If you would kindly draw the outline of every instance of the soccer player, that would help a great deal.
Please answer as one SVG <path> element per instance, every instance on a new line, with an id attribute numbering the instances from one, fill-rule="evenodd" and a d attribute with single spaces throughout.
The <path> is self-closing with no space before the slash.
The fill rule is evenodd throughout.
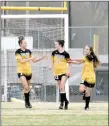
<path id="1" fill-rule="evenodd" d="M 38 59 L 32 56 L 32 52 L 28 49 L 27 50 L 27 45 L 26 41 L 23 36 L 21 36 L 17 39 L 19 39 L 18 42 L 18 43 L 20 47 L 20 48 L 16 50 L 15 54 L 17 65 L 17 70 L 18 78 L 19 78 L 21 83 L 22 83 L 24 89 L 25 105 L 26 108 L 32 108 L 32 106 L 29 99 L 30 87 L 30 81 L 32 77 L 32 72 L 30 64 L 30 61 L 34 62 L 34 63 L 39 61 L 45 59 L 45 56 L 42 56 L 42 57 Z"/>
<path id="2" fill-rule="evenodd" d="M 52 60 L 52 65 L 51 69 L 52 68 L 55 80 L 56 80 L 59 87 L 60 93 L 60 104 L 59 109 L 63 109 L 63 106 L 65 110 L 69 108 L 68 107 L 69 102 L 66 96 L 65 88 L 65 84 L 70 75 L 70 63 L 68 66 L 68 60 L 70 60 L 70 56 L 69 53 L 64 50 L 64 40 L 58 40 L 55 42 L 55 46 L 56 50 L 52 52 L 51 58 Z M 64 105 L 65 102 L 65 107 Z"/>
<path id="3" fill-rule="evenodd" d="M 92 47 L 90 46 L 86 46 L 84 50 L 84 55 L 86 56 L 82 59 L 74 59 L 67 61 L 70 63 L 78 64 L 82 64 L 83 63 L 84 65 L 82 71 L 81 79 L 82 79 L 81 83 L 80 84 L 80 89 L 79 89 L 82 94 L 83 92 L 83 100 L 85 100 L 85 108 L 83 109 L 88 110 L 89 108 L 90 97 L 91 93 L 90 95 L 91 91 L 91 87 L 92 89 L 95 85 L 96 80 L 95 73 L 95 68 L 97 68 L 100 64 L 100 62 L 94 52 Z"/>

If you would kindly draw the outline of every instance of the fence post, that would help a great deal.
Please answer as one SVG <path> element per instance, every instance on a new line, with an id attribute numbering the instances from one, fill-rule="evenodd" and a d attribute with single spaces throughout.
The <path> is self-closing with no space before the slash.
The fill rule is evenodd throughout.
<path id="1" fill-rule="evenodd" d="M 93 47 L 94 51 L 98 56 L 99 52 L 99 36 L 95 34 L 93 36 Z"/>
<path id="2" fill-rule="evenodd" d="M 7 101 L 7 51 L 8 50 L 4 49 L 4 90 L 5 102 Z"/>
<path id="3" fill-rule="evenodd" d="M 1 82 L 1 20 L 2 22 L 1 17 L 1 9 L 0 12 L 0 126 L 2 125 L 1 122 L 1 106 L 2 96 L 1 87 L 2 89 Z M 1 7 L 1 3 L 0 1 L 0 5 Z"/>
<path id="4" fill-rule="evenodd" d="M 90 45 L 92 45 L 92 31 L 90 27 Z"/>
<path id="5" fill-rule="evenodd" d="M 47 94 L 46 89 L 46 85 L 47 81 L 46 78 L 47 80 L 46 71 L 46 67 L 45 66 L 43 72 L 44 76 L 44 79 L 43 77 L 44 81 L 44 100 L 46 103 L 46 92 Z"/>

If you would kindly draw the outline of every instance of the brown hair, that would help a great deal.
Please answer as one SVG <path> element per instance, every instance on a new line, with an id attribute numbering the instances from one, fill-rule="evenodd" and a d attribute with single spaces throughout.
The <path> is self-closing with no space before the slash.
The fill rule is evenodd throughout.
<path id="1" fill-rule="evenodd" d="M 25 39 L 24 38 L 23 36 L 19 36 L 18 39 L 18 43 L 19 45 L 23 42 L 21 41 Z"/>
<path id="2" fill-rule="evenodd" d="M 94 67 L 95 68 L 97 68 L 100 64 L 100 62 L 98 58 L 94 52 L 92 47 L 91 46 L 87 46 L 90 48 L 90 52 L 91 52 L 89 56 L 85 56 L 87 57 L 89 61 L 93 61 Z"/>
<path id="3" fill-rule="evenodd" d="M 64 45 L 65 41 L 63 40 L 56 40 L 56 42 L 60 43 L 58 44 L 62 46 L 60 47 L 64 47 Z"/>

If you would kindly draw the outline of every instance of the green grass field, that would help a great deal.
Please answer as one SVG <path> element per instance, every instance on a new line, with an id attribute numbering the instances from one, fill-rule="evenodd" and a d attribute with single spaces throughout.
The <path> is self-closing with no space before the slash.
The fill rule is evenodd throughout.
<path id="1" fill-rule="evenodd" d="M 55 103 L 33 103 L 33 108 L 31 109 L 25 109 L 23 103 L 13 102 L 9 102 L 11 103 L 2 103 L 2 125 L 5 126 L 108 126 L 108 103 L 91 103 L 90 106 L 90 110 L 86 111 L 83 110 L 84 104 L 85 103 L 70 103 L 69 108 L 69 110 L 58 110 L 58 105 Z"/>

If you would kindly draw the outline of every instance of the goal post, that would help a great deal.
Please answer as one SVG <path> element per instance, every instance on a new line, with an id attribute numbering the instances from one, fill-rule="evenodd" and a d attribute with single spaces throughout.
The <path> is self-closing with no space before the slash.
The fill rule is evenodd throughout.
<path id="1" fill-rule="evenodd" d="M 23 19 L 25 20 L 28 19 L 32 19 L 30 20 L 35 19 L 43 19 L 41 20 L 46 19 L 63 19 L 63 25 L 64 33 L 65 47 L 66 52 L 67 51 L 69 47 L 68 36 L 69 36 L 68 33 L 69 35 L 68 26 L 68 14 L 42 14 L 38 15 L 34 14 L 36 15 L 32 15 L 26 14 L 28 15 L 1 15 L 1 19 L 12 20 L 16 20 L 14 19 L 18 20 L 22 19 L 21 20 Z M 65 87 L 66 89 L 66 94 L 69 101 L 69 89 L 68 80 Z M 56 99 L 57 103 L 59 101 L 59 97 L 58 99 L 59 94 L 58 90 L 55 91 L 57 91 L 56 95 L 57 93 Z M 7 101 L 7 91 L 8 90 L 4 89 L 5 93 L 4 91 L 5 95 L 5 101 Z M 4 86 L 6 89 L 7 85 L 7 80 L 5 80 Z M 6 70 L 5 72 L 5 76 L 7 74 Z M 7 63 L 6 61 L 5 66 L 7 66 L 6 62 Z M 27 27 L 27 24 L 26 25 Z M 6 56 L 5 57 L 6 59 Z"/>

